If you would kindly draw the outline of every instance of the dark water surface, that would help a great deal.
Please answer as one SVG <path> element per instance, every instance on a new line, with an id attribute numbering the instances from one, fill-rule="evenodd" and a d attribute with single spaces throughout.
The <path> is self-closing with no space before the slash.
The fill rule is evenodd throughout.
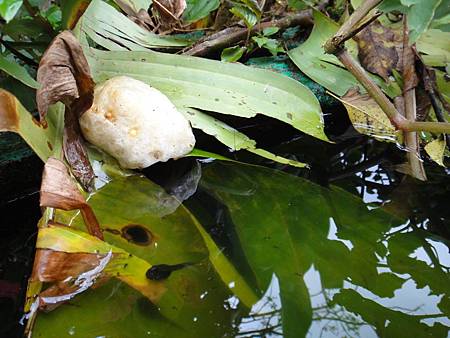
<path id="1" fill-rule="evenodd" d="M 112 229 L 106 235 L 107 240 L 127 242 L 155 264 L 176 265 L 176 269 L 166 274 L 170 296 L 157 308 L 123 282 L 113 281 L 77 297 L 49 314 L 38 315 L 35 336 L 43 337 L 293 337 L 447 337 L 450 325 L 450 256 L 449 252 L 450 210 L 449 206 L 450 188 L 449 172 L 431 163 L 425 163 L 430 182 L 418 182 L 395 170 L 404 155 L 395 146 L 361 138 L 350 138 L 336 145 L 318 144 L 307 138 L 278 137 L 270 149 L 279 154 L 294 154 L 297 159 L 311 164 L 311 170 L 297 169 L 266 163 L 273 168 L 187 159 L 164 165 L 159 165 L 144 172 L 147 177 L 164 187 L 165 193 L 155 186 L 145 187 L 141 177 L 135 182 L 104 186 L 103 192 L 114 196 L 122 191 L 130 191 L 130 196 L 123 195 L 123 205 L 105 206 L 102 202 L 102 190 L 90 199 L 102 224 L 114 227 L 113 212 L 119 212 L 119 218 L 146 226 L 150 233 L 129 226 L 117 237 Z M 21 336 L 20 319 L 27 277 L 32 267 L 34 237 L 39 213 L 37 187 L 29 184 L 25 195 L 1 201 L 0 280 L 0 338 Z M 190 212 L 196 217 L 249 289 L 242 290 L 242 281 L 226 281 L 210 262 L 198 231 L 182 229 Z M 165 310 L 166 304 L 181 304 L 180 309 Z M 185 209 L 174 201 L 166 192 L 183 201 Z M 146 238 L 140 242 L 139 234 L 145 234 Z M 259 158 L 242 158 L 258 162 Z M 176 224 L 172 229 L 166 224 Z"/>

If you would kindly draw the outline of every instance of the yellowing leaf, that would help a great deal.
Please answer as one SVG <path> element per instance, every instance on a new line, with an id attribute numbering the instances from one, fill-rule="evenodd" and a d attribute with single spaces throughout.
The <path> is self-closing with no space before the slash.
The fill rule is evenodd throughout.
<path id="1" fill-rule="evenodd" d="M 360 94 L 356 89 L 350 89 L 343 97 L 339 98 L 335 97 L 343 103 L 347 110 L 350 119 L 354 127 L 359 133 L 371 136 L 381 141 L 386 141 L 395 142 L 398 136 L 395 128 L 376 102 L 367 94 Z"/>
<path id="2" fill-rule="evenodd" d="M 432 160 L 441 166 L 445 167 L 444 162 L 443 164 L 444 153 L 446 145 L 445 139 L 435 139 L 427 144 L 424 149 L 426 149 L 425 150 Z"/>

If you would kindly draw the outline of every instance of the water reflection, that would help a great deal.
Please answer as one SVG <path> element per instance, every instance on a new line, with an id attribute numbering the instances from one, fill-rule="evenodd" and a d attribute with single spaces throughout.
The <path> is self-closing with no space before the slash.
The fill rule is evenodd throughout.
<path id="1" fill-rule="evenodd" d="M 235 260 L 245 259 L 249 267 L 240 271 L 265 295 L 259 301 L 266 304 L 258 311 L 254 306 L 249 315 L 243 318 L 239 327 L 242 336 L 273 337 L 283 335 L 287 337 L 330 337 L 423 336 L 446 337 L 450 326 L 449 313 L 449 274 L 450 257 L 445 239 L 430 235 L 412 224 L 379 208 L 370 207 L 354 196 L 336 187 L 326 189 L 307 181 L 266 169 L 225 164 L 214 164 L 205 169 L 201 187 L 223 205 L 220 213 L 227 212 L 229 223 L 225 228 L 236 232 L 236 238 L 227 249 L 228 255 Z M 234 194 L 230 187 L 245 189 L 249 187 L 257 188 L 252 196 Z"/>

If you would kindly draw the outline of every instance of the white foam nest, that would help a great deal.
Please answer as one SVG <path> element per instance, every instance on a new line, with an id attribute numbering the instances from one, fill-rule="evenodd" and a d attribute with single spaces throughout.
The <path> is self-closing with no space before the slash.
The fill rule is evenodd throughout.
<path id="1" fill-rule="evenodd" d="M 84 113 L 80 119 L 80 124 L 83 135 L 90 142 L 117 159 L 122 167 L 131 169 L 148 167 L 156 162 L 179 158 L 191 152 L 195 144 L 195 139 L 189 122 L 163 93 L 141 81 L 125 76 L 119 76 L 110 79 L 95 88 L 93 104 L 89 110 Z"/>

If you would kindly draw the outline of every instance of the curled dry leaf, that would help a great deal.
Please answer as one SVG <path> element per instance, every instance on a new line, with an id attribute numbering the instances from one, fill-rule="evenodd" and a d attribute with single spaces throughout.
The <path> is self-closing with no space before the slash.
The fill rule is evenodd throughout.
<path id="1" fill-rule="evenodd" d="M 393 69 L 399 69 L 401 61 L 401 50 L 402 42 L 401 37 L 392 30 L 384 26 L 379 22 L 375 21 L 361 31 L 355 38 L 357 40 L 359 49 L 358 56 L 361 63 L 368 71 L 380 75 L 386 82 Z"/>
<path id="2" fill-rule="evenodd" d="M 78 118 L 92 105 L 94 83 L 90 74 L 89 66 L 78 41 L 70 31 L 62 31 L 51 43 L 41 59 L 38 70 L 37 79 L 41 86 L 37 91 L 37 103 L 41 121 L 45 126 L 45 116 L 50 105 L 60 101 L 66 105 L 65 118 L 64 145 L 64 153 L 74 175 L 78 179 L 85 189 L 90 190 L 94 176 L 79 130 Z"/>
<path id="3" fill-rule="evenodd" d="M 99 239 L 103 239 L 103 235 L 96 217 L 91 208 L 86 202 L 83 196 L 77 188 L 70 176 L 66 167 L 62 162 L 54 158 L 50 158 L 45 165 L 43 175 L 40 193 L 40 205 L 46 207 L 51 207 L 64 210 L 72 210 L 79 209 L 90 234 L 99 238 Z"/>

